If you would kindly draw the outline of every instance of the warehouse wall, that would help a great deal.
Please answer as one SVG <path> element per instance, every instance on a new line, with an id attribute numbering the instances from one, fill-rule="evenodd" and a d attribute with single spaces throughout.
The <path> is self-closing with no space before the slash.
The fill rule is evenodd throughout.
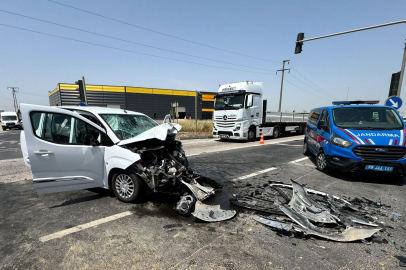
<path id="1" fill-rule="evenodd" d="M 109 105 L 118 105 L 122 108 L 143 113 L 152 118 L 163 119 L 165 115 L 170 114 L 171 108 L 171 103 L 178 102 L 179 107 L 185 107 L 186 111 L 186 117 L 189 118 L 189 114 L 194 120 L 195 116 L 195 91 L 148 88 L 116 86 L 92 85 L 86 85 L 87 99 L 89 106 L 95 106 L 106 107 Z M 58 88 L 49 93 L 50 105 L 54 106 L 57 104 L 61 106 L 75 106 L 81 102 L 79 90 L 76 84 L 58 84 Z M 202 103 L 198 103 L 197 114 L 197 119 L 212 119 L 213 97 L 215 93 L 206 93 L 202 95 Z"/>

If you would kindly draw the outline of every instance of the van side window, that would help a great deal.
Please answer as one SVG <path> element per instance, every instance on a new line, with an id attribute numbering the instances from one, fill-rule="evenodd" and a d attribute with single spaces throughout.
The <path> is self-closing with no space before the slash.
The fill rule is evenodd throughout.
<path id="1" fill-rule="evenodd" d="M 34 133 L 37 137 L 46 141 L 59 144 L 67 144 L 82 145 L 84 142 L 84 135 L 88 134 L 92 134 L 97 141 L 101 142 L 101 132 L 89 125 L 83 121 L 67 115 L 56 113 L 32 112 L 31 111 L 30 116 L 32 125 Z"/>
<path id="2" fill-rule="evenodd" d="M 308 121 L 313 124 L 316 125 L 321 112 L 321 109 L 316 109 L 318 110 L 312 110 L 309 115 Z"/>

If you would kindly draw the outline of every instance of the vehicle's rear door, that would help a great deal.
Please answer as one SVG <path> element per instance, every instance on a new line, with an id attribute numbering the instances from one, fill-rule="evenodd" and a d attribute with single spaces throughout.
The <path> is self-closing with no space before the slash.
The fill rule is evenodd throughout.
<path id="1" fill-rule="evenodd" d="M 21 104 L 22 117 L 25 123 L 25 134 L 26 148 L 28 153 L 29 163 L 32 171 L 34 188 L 41 194 L 100 187 L 103 186 L 103 179 L 105 174 L 104 155 L 105 150 L 104 146 L 98 146 L 84 145 L 84 135 L 91 134 L 96 138 L 105 131 L 95 124 L 74 112 L 58 108 L 25 104 Z"/>

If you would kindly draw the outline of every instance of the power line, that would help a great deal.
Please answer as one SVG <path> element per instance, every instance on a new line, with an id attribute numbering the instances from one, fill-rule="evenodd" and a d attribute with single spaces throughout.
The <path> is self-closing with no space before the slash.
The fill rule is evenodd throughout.
<path id="1" fill-rule="evenodd" d="M 47 97 L 49 96 L 37 94 L 33 93 L 23 92 L 19 91 L 19 93 L 30 95 L 43 97 Z"/>
<path id="2" fill-rule="evenodd" d="M 307 86 L 323 95 L 326 95 L 326 93 L 319 91 L 321 90 L 316 89 L 308 84 L 304 82 L 292 74 L 290 74 L 292 77 L 301 82 Z M 336 97 L 330 94 L 327 94 L 331 97 L 336 98 Z"/>
<path id="3" fill-rule="evenodd" d="M 284 81 L 285 81 L 301 90 L 310 94 L 314 96 L 325 100 L 330 101 L 330 100 L 324 98 L 314 94 L 313 93 L 306 90 L 296 85 L 289 81 L 285 78 L 284 77 Z M 277 75 L 275 76 L 282 77 L 278 75 Z"/>
<path id="4" fill-rule="evenodd" d="M 106 48 L 127 52 L 140 55 L 163 59 L 180 62 L 197 65 L 217 68 L 219 69 L 223 69 L 246 72 L 264 74 L 272 74 L 270 73 L 253 71 L 236 69 L 205 64 L 188 61 L 171 58 L 144 53 L 139 52 L 131 50 L 124 49 L 111 46 L 104 45 L 96 43 L 84 41 L 76 39 L 70 38 L 65 37 L 51 34 L 33 30 L 18 27 L 4 24 L 0 24 L 2 26 L 21 30 L 25 31 L 39 34 L 58 38 L 73 41 L 96 46 Z"/>
<path id="5" fill-rule="evenodd" d="M 51 0 L 47 0 L 50 2 L 73 9 L 77 10 L 103 18 L 123 24 L 141 29 L 147 31 L 151 32 L 169 37 L 187 42 L 217 50 L 227 52 L 233 54 L 251 58 L 269 62 L 280 63 L 278 62 L 262 58 L 252 56 L 235 52 L 223 49 L 209 45 L 182 38 L 161 32 L 147 28 L 137 25 L 119 20 L 86 10 L 82 9 L 72 6 L 55 1 Z"/>
<path id="6" fill-rule="evenodd" d="M 117 40 L 138 45 L 155 49 L 183 55 L 197 58 L 216 62 L 243 67 L 260 70 L 272 72 L 275 70 L 270 70 L 242 65 L 229 62 L 222 61 L 194 55 L 184 53 L 166 49 L 149 45 L 136 42 L 106 35 L 90 31 L 77 28 L 57 23 L 44 20 L 16 13 L 3 10 L 0 9 L 1 12 L 7 13 L 13 15 L 30 19 L 62 27 L 95 35 L 115 40 Z"/>
<path id="7" fill-rule="evenodd" d="M 328 94 L 330 94 L 330 93 L 324 90 L 315 84 L 299 72 L 299 71 L 289 64 L 290 67 L 294 70 L 300 75 L 312 84 L 322 91 Z"/>

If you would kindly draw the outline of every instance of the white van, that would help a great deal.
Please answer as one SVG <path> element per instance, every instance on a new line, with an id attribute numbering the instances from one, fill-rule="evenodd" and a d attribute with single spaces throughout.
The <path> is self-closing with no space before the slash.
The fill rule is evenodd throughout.
<path id="1" fill-rule="evenodd" d="M 12 128 L 14 128 L 22 129 L 22 123 L 20 119 L 18 117 L 16 112 L 2 112 L 1 115 L 1 123 L 3 131 L 7 129 L 8 127 L 11 131 Z"/>

